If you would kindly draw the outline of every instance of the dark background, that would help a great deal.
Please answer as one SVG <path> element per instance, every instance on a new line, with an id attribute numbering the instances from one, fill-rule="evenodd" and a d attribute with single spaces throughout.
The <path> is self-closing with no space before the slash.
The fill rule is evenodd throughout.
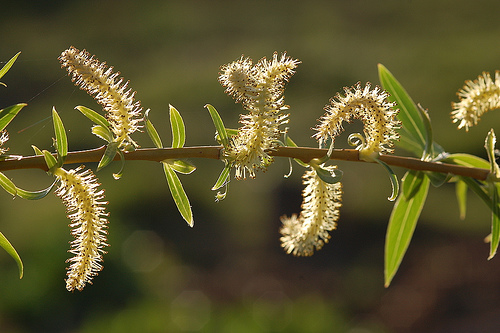
<path id="1" fill-rule="evenodd" d="M 383 288 L 383 257 L 385 230 L 392 206 L 386 199 L 390 194 L 390 183 L 381 167 L 366 164 L 338 163 L 344 171 L 344 197 L 339 224 L 329 244 L 311 258 L 295 258 L 282 252 L 279 241 L 280 215 L 300 212 L 302 168 L 296 166 L 291 179 L 282 179 L 288 171 L 288 161 L 279 159 L 266 173 L 258 173 L 256 180 L 232 181 L 227 199 L 216 205 L 211 188 L 224 164 L 218 161 L 192 160 L 199 168 L 194 174 L 181 177 L 194 209 L 195 227 L 190 229 L 175 209 L 160 165 L 149 162 L 128 162 L 122 180 L 114 181 L 111 174 L 120 168 L 115 163 L 97 174 L 109 200 L 109 253 L 105 256 L 104 269 L 83 292 L 67 293 L 64 282 L 68 243 L 71 239 L 63 205 L 54 194 L 33 203 L 0 192 L 0 229 L 18 250 L 25 264 L 25 277 L 19 281 L 15 262 L 5 253 L 0 251 L 0 332 L 275 332 L 495 332 L 500 323 L 500 265 L 497 258 L 487 262 L 489 247 L 482 242 L 490 229 L 490 214 L 482 202 L 470 195 L 466 220 L 459 220 L 453 185 L 432 188 L 412 243 L 390 288 Z M 427 108 L 433 121 L 435 139 L 449 152 L 465 152 L 485 156 L 483 145 L 486 133 L 500 118 L 492 112 L 467 133 L 457 130 L 450 120 L 451 104 L 465 79 L 474 79 L 483 71 L 499 70 L 500 2 L 456 0 L 321 1 L 1 1 L 0 61 L 6 61 L 19 51 L 23 51 L 11 71 L 2 79 L 9 87 L 0 87 L 1 108 L 21 101 L 29 104 L 9 126 L 11 154 L 32 154 L 31 145 L 51 150 L 53 132 L 50 112 L 54 105 L 65 123 L 71 150 L 99 147 L 103 142 L 89 133 L 91 123 L 73 108 L 79 104 L 101 110 L 93 100 L 73 85 L 56 59 L 69 46 L 85 49 L 118 70 L 127 79 L 166 143 L 171 142 L 167 107 L 170 103 L 180 111 L 186 124 L 187 145 L 214 145 L 214 128 L 204 105 L 211 102 L 219 111 L 228 127 L 236 127 L 241 106 L 225 95 L 217 80 L 219 67 L 245 54 L 255 60 L 283 51 L 302 61 L 286 89 L 286 103 L 290 105 L 290 134 L 299 145 L 315 146 L 311 131 L 329 98 L 358 81 L 378 84 L 377 63 L 382 63 L 401 81 L 415 101 Z M 32 190 L 41 189 L 53 181 L 42 170 L 8 171 L 17 186 Z M 145 134 L 133 136 L 144 148 L 153 146 Z M 356 122 L 350 131 L 360 129 Z"/>

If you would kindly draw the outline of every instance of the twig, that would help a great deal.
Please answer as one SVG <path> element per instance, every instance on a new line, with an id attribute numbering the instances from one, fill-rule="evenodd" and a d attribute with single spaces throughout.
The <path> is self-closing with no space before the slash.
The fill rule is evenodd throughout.
<path id="1" fill-rule="evenodd" d="M 124 154 L 126 160 L 161 161 L 167 159 L 198 158 L 219 159 L 221 154 L 222 146 L 200 146 L 198 147 L 170 148 L 150 148 L 140 149 Z M 474 178 L 480 180 L 486 180 L 490 171 L 486 169 L 466 167 L 457 165 L 438 162 L 427 162 L 416 158 L 388 155 L 382 155 L 379 159 L 391 166 L 402 167 L 408 169 L 446 173 Z M 280 147 L 270 153 L 271 156 L 282 157 L 297 158 L 307 163 L 314 158 L 321 158 L 327 153 L 326 149 L 299 147 Z M 40 169 L 47 170 L 43 156 L 24 156 L 16 158 L 0 161 L 0 171 L 23 169 Z M 98 148 L 89 150 L 69 152 L 64 164 L 76 164 L 94 162 L 98 162 L 101 158 L 105 150 L 105 146 Z M 359 152 L 354 149 L 335 149 L 332 153 L 331 160 L 338 160 L 358 162 L 365 162 L 359 159 Z M 119 156 L 115 156 L 115 160 L 119 160 Z"/>

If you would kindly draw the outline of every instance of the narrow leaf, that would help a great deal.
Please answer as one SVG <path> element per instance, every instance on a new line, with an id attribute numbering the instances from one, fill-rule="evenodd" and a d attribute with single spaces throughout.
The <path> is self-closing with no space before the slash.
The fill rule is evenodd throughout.
<path id="1" fill-rule="evenodd" d="M 182 148 L 185 143 L 185 129 L 183 120 L 179 112 L 171 105 L 169 105 L 169 110 L 171 127 L 172 131 L 172 148 Z"/>
<path id="2" fill-rule="evenodd" d="M 342 180 L 343 174 L 342 170 L 336 169 L 335 169 L 331 172 L 319 166 L 314 168 L 319 178 L 324 182 L 329 184 L 333 184 L 337 183 Z"/>
<path id="3" fill-rule="evenodd" d="M 67 138 L 64 126 L 61 119 L 56 110 L 54 106 L 52 110 L 52 115 L 54 128 L 56 139 L 56 143 L 58 155 L 60 159 L 60 164 L 62 164 L 67 155 L 68 149 L 68 145 Z"/>
<path id="4" fill-rule="evenodd" d="M 31 147 L 33 148 L 35 155 L 43 155 L 43 152 L 37 147 L 33 145 Z"/>
<path id="5" fill-rule="evenodd" d="M 94 125 L 91 130 L 93 134 L 109 143 L 113 141 L 114 139 L 113 134 L 109 128 L 101 125 Z"/>
<path id="6" fill-rule="evenodd" d="M 149 119 L 149 110 L 150 112 L 149 108 L 145 113 L 144 120 L 147 133 L 153 142 L 156 148 L 163 148 L 163 145 L 160 137 L 158 133 L 152 123 Z"/>
<path id="7" fill-rule="evenodd" d="M 18 104 L 16 104 L 0 110 L 0 131 L 4 129 L 12 120 L 18 113 L 21 109 L 27 105 L 28 104 L 22 103 Z"/>
<path id="8" fill-rule="evenodd" d="M 420 184 L 417 192 L 409 200 L 403 195 L 398 197 L 391 214 L 386 235 L 385 250 L 385 287 L 389 286 L 400 265 L 408 247 L 412 237 L 419 217 L 427 196 L 430 181 L 422 172 L 416 171 L 408 171 L 403 178 L 403 183 L 407 182 L 414 185 Z"/>
<path id="9" fill-rule="evenodd" d="M 387 172 L 389 176 L 389 178 L 391 182 L 392 191 L 391 196 L 387 198 L 389 201 L 393 201 L 398 197 L 399 191 L 399 182 L 397 176 L 388 164 L 378 159 L 374 159 L 378 164 L 382 165 Z"/>
<path id="10" fill-rule="evenodd" d="M 188 162 L 183 160 L 178 160 L 168 159 L 161 162 L 166 163 L 175 171 L 182 174 L 190 174 L 196 170 L 196 166 L 195 166 Z"/>
<path id="11" fill-rule="evenodd" d="M 29 191 L 16 187 L 17 193 L 18 196 L 24 199 L 31 200 L 38 200 L 44 198 L 52 189 L 56 183 L 58 181 L 54 181 L 50 186 L 42 190 L 38 191 Z"/>
<path id="12" fill-rule="evenodd" d="M 2 173 L 0 171 L 0 186 L 1 186 L 10 194 L 14 196 L 17 194 L 15 193 L 17 193 L 15 184 L 6 176 Z"/>
<path id="13" fill-rule="evenodd" d="M 162 163 L 163 167 L 167 180 L 168 185 L 173 198 L 176 205 L 181 215 L 188 224 L 192 227 L 194 226 L 194 222 L 191 208 L 189 200 L 178 177 L 173 169 L 166 163 Z"/>
<path id="14" fill-rule="evenodd" d="M 460 218 L 462 220 L 464 220 L 466 216 L 467 192 L 468 188 L 467 184 L 463 181 L 461 180 L 457 180 L 455 187 L 457 200 L 459 208 Z"/>
<path id="15" fill-rule="evenodd" d="M 109 122 L 105 117 L 93 110 L 84 106 L 78 106 L 74 108 L 79 111 L 90 120 L 96 124 L 105 127 L 109 127 L 111 126 Z"/>
<path id="16" fill-rule="evenodd" d="M 15 249 L 5 236 L 0 231 L 0 247 L 1 247 L 16 261 L 18 268 L 19 274 L 19 278 L 22 279 L 24 273 L 24 269 L 22 261 L 19 255 Z"/>
<path id="17" fill-rule="evenodd" d="M 14 63 L 20 54 L 22 52 L 19 52 L 11 58 L 0 70 L 0 78 L 1 78 L 7 73 Z"/>
<path id="18" fill-rule="evenodd" d="M 225 147 L 228 147 L 229 143 L 229 137 L 223 122 L 222 119 L 217 111 L 212 105 L 208 104 L 205 105 L 209 112 L 217 132 L 217 134 L 221 144 Z"/>
<path id="19" fill-rule="evenodd" d="M 120 162 L 121 164 L 120 169 L 117 173 L 113 173 L 112 175 L 115 180 L 119 180 L 122 177 L 124 168 L 125 166 L 125 159 L 123 151 L 117 150 L 118 155 L 119 153 L 120 158 Z"/>
<path id="20" fill-rule="evenodd" d="M 492 259 L 496 254 L 499 245 L 500 239 L 500 214 L 499 199 L 498 190 L 492 181 L 489 185 L 490 189 L 490 195 L 492 199 L 492 203 L 493 207 L 492 212 L 492 227 L 490 247 L 490 252 L 488 260 Z"/>
<path id="21" fill-rule="evenodd" d="M 42 150 L 43 153 L 45 161 L 49 170 L 53 169 L 57 164 L 57 160 L 56 159 L 51 153 L 46 150 Z"/>
<path id="22" fill-rule="evenodd" d="M 212 190 L 217 190 L 227 184 L 230 180 L 230 174 L 231 166 L 228 162 L 228 164 L 226 164 L 219 177 L 214 185 L 211 189 Z"/>
<path id="23" fill-rule="evenodd" d="M 485 142 L 485 149 L 486 149 L 490 165 L 490 171 L 494 178 L 500 178 L 500 169 L 496 161 L 495 151 L 496 137 L 493 129 L 491 129 L 488 133 Z"/>
<path id="24" fill-rule="evenodd" d="M 396 102 L 398 107 L 400 110 L 398 117 L 402 123 L 402 131 L 399 131 L 403 141 L 407 143 L 406 146 L 412 145 L 415 146 L 415 150 L 412 150 L 419 158 L 426 147 L 426 134 L 425 125 L 417 107 L 406 91 L 394 76 L 390 72 L 388 69 L 379 63 L 378 68 L 380 81 L 384 89 L 388 91 L 390 95 L 387 99 L 392 102 Z"/>
<path id="25" fill-rule="evenodd" d="M 298 145 L 292 140 L 290 136 L 287 135 L 285 141 L 286 145 L 290 147 L 298 147 Z M 309 167 L 309 165 L 301 160 L 296 158 L 293 159 L 300 165 L 307 168 Z"/>
<path id="26" fill-rule="evenodd" d="M 106 149 L 98 165 L 97 170 L 98 171 L 105 167 L 106 166 L 113 161 L 118 151 L 119 142 L 112 142 L 108 144 Z"/>

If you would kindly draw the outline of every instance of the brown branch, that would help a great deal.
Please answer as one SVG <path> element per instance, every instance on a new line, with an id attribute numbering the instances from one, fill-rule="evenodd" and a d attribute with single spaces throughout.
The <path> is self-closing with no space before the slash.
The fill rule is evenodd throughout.
<path id="1" fill-rule="evenodd" d="M 416 158 L 388 155 L 383 155 L 379 158 L 388 165 L 402 167 L 408 169 L 446 173 L 474 178 L 480 180 L 486 180 L 489 174 L 489 170 L 485 169 L 466 167 L 457 165 L 438 162 L 427 162 Z M 170 148 L 157 149 L 153 148 L 138 149 L 138 150 L 124 154 L 126 160 L 135 160 L 154 161 L 159 162 L 166 159 L 199 158 L 219 159 L 222 148 L 221 146 L 202 146 L 198 147 Z M 326 155 L 327 151 L 326 149 L 300 147 L 280 147 L 270 153 L 271 156 L 282 157 L 297 158 L 307 163 L 314 158 L 320 158 Z M 47 170 L 43 156 L 28 156 L 15 159 L 0 161 L 0 171 L 20 169 L 30 169 L 35 168 Z M 81 151 L 69 152 L 64 164 L 77 164 L 93 162 L 98 162 L 101 158 L 105 150 L 105 146 L 96 149 Z M 359 152 L 354 149 L 336 149 L 332 152 L 331 159 L 336 160 L 363 162 L 359 157 Z M 114 160 L 118 160 L 121 158 L 117 155 Z"/>

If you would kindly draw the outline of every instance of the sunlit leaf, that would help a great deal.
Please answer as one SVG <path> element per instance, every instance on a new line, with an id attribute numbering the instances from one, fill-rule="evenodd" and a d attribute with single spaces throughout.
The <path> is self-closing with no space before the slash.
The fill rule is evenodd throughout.
<path id="1" fill-rule="evenodd" d="M 188 162 L 183 160 L 178 160 L 168 159 L 161 162 L 166 163 L 175 171 L 182 174 L 190 174 L 196 170 L 196 166 L 195 166 Z"/>
<path id="2" fill-rule="evenodd" d="M 110 123 L 109 122 L 105 117 L 93 110 L 84 106 L 78 106 L 74 108 L 79 111 L 90 120 L 96 124 L 105 127 L 110 127 Z"/>
<path id="3" fill-rule="evenodd" d="M 24 199 L 31 200 L 38 200 L 44 198 L 52 189 L 56 183 L 58 181 L 54 181 L 50 186 L 42 190 L 36 191 L 28 191 L 17 187 L 16 189 L 17 191 L 17 195 L 22 198 Z"/>
<path id="4" fill-rule="evenodd" d="M 163 148 L 163 145 L 160 137 L 158 133 L 152 123 L 149 119 L 149 110 L 150 112 L 149 108 L 145 113 L 145 114 L 144 118 L 146 131 L 156 148 Z"/>
<path id="5" fill-rule="evenodd" d="M 400 265 L 412 238 L 416 225 L 427 196 L 430 180 L 421 172 L 412 170 L 407 172 L 403 178 L 403 183 L 408 182 L 410 187 L 409 192 L 413 192 L 411 186 L 418 186 L 416 193 L 408 200 L 405 195 L 400 195 L 396 201 L 390 219 L 386 235 L 385 248 L 385 287 L 389 286 Z"/>
<path id="6" fill-rule="evenodd" d="M 56 139 L 57 152 L 60 159 L 59 163 L 62 164 L 67 155 L 68 149 L 68 145 L 67 138 L 64 126 L 60 117 L 54 107 L 52 110 L 52 115 L 54 128 Z"/>
<path id="7" fill-rule="evenodd" d="M 166 163 L 162 163 L 163 167 L 167 180 L 168 185 L 173 198 L 176 205 L 181 215 L 188 224 L 192 227 L 194 226 L 194 222 L 190 203 L 188 198 L 178 177 L 174 170 Z"/>
<path id="8" fill-rule="evenodd" d="M 292 147 L 298 147 L 296 143 L 292 140 L 290 136 L 287 135 L 285 139 L 285 142 L 287 146 Z M 300 165 L 307 168 L 309 165 L 301 160 L 296 158 L 294 160 Z"/>
<path id="9" fill-rule="evenodd" d="M 227 131 L 222 120 L 222 119 L 217 111 L 212 105 L 208 104 L 205 105 L 209 112 L 217 132 L 217 135 L 221 144 L 226 148 L 229 144 L 229 139 Z"/>
<path id="10" fill-rule="evenodd" d="M 389 176 L 389 178 L 391 182 L 392 191 L 391 196 L 387 197 L 389 201 L 393 201 L 398 197 L 399 191 L 399 181 L 396 174 L 394 172 L 389 165 L 382 161 L 378 159 L 374 159 L 378 164 L 382 165 L 387 172 Z"/>
<path id="11" fill-rule="evenodd" d="M 114 139 L 113 134 L 109 128 L 101 125 L 94 125 L 91 130 L 92 133 L 101 139 L 102 139 L 109 143 L 110 141 L 111 143 Z"/>
<path id="12" fill-rule="evenodd" d="M 179 112 L 171 105 L 169 105 L 169 110 L 171 127 L 172 131 L 172 148 L 182 148 L 185 143 L 185 128 L 183 120 Z"/>
<path id="13" fill-rule="evenodd" d="M 226 164 L 220 175 L 215 184 L 211 189 L 212 190 L 217 190 L 226 185 L 230 180 L 230 174 L 231 166 L 230 164 Z"/>
<path id="14" fill-rule="evenodd" d="M 28 104 L 22 103 L 18 104 L 16 104 L 0 110 L 0 131 L 4 129 L 12 120 L 18 113 L 21 109 L 27 105 Z"/>
<path id="15" fill-rule="evenodd" d="M 492 199 L 492 207 L 493 205 L 492 214 L 492 226 L 490 246 L 490 253 L 488 259 L 492 259 L 496 254 L 499 245 L 500 239 L 500 215 L 499 198 L 498 189 L 491 181 L 489 188 L 490 192 L 490 196 Z"/>
<path id="16" fill-rule="evenodd" d="M 15 184 L 6 176 L 2 173 L 0 171 L 0 186 L 11 195 L 15 196 L 16 194 L 17 193 Z"/>
<path id="17" fill-rule="evenodd" d="M 408 149 L 416 154 L 416 156 L 421 157 L 426 145 L 426 131 L 424 122 L 416 105 L 406 91 L 394 76 L 390 73 L 388 69 L 381 64 L 378 65 L 380 82 L 385 90 L 389 92 L 390 95 L 387 100 L 396 102 L 399 109 L 398 118 L 402 123 L 402 129 L 400 130 L 401 142 L 404 146 L 403 149 Z"/>
<path id="18" fill-rule="evenodd" d="M 337 183 L 342 180 L 343 174 L 342 170 L 336 169 L 332 171 L 330 171 L 319 166 L 314 168 L 319 178 L 324 182 L 329 184 L 333 184 Z"/>
<path id="19" fill-rule="evenodd" d="M 24 269 L 22 261 L 19 255 L 15 249 L 5 236 L 0 231 L 0 247 L 1 247 L 16 261 L 18 268 L 19 274 L 19 278 L 22 279 L 24 273 Z"/>
<path id="20" fill-rule="evenodd" d="M 467 184 L 463 181 L 461 180 L 457 180 L 455 187 L 456 195 L 459 208 L 460 218 L 460 219 L 464 220 L 466 216 L 467 202 L 467 192 L 468 188 Z"/>
<path id="21" fill-rule="evenodd" d="M 0 78 L 1 78 L 7 73 L 14 63 L 20 54 L 22 52 L 19 52 L 11 58 L 0 70 Z"/>
<path id="22" fill-rule="evenodd" d="M 493 129 L 491 129 L 488 133 L 485 142 L 485 149 L 486 149 L 490 165 L 490 171 L 493 176 L 497 178 L 500 178 L 500 169 L 496 161 L 495 151 L 496 137 Z"/>
<path id="23" fill-rule="evenodd" d="M 43 155 L 43 152 L 37 147 L 33 145 L 31 146 L 34 151 L 35 155 Z"/>
<path id="24" fill-rule="evenodd" d="M 107 146 L 105 151 L 98 165 L 97 170 L 98 171 L 105 167 L 114 160 L 115 157 L 118 151 L 119 142 L 112 142 L 107 145 Z"/>
<path id="25" fill-rule="evenodd" d="M 47 150 L 43 150 L 42 152 L 46 163 L 49 170 L 53 169 L 57 165 L 57 161 L 55 157 L 49 152 Z"/>

